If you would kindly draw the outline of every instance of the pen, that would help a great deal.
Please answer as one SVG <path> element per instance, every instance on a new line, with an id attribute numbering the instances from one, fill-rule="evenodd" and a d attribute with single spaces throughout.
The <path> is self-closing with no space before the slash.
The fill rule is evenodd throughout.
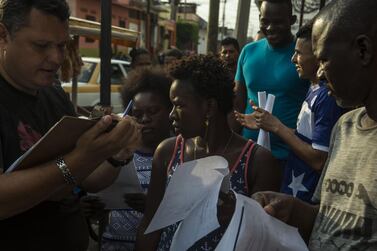
<path id="1" fill-rule="evenodd" d="M 124 116 L 128 115 L 132 108 L 133 102 L 133 100 L 131 99 L 128 104 L 123 113 L 122 112 L 122 117 L 126 117 Z"/>

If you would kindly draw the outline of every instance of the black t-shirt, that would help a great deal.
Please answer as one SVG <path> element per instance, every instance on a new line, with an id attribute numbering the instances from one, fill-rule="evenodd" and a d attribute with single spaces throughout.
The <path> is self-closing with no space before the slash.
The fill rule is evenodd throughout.
<path id="1" fill-rule="evenodd" d="M 59 120 L 65 115 L 76 116 L 72 105 L 61 87 L 57 85 L 40 89 L 35 97 L 13 88 L 0 74 L 0 168 L 6 169 L 19 157 L 25 152 Z M 73 196 L 58 202 L 43 202 L 31 209 L 18 215 L 5 220 L 0 220 L 0 251 L 17 250 L 39 250 L 85 250 L 88 239 L 87 227 L 78 204 L 78 198 Z"/>

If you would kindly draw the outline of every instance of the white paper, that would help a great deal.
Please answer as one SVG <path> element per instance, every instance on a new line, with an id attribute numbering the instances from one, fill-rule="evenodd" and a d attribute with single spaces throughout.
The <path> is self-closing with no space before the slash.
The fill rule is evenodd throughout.
<path id="1" fill-rule="evenodd" d="M 258 92 L 258 104 L 260 108 L 264 109 L 264 108 L 266 105 L 266 96 L 267 98 L 266 94 L 267 95 L 265 91 L 261 92 Z"/>
<path id="2" fill-rule="evenodd" d="M 209 233 L 220 227 L 217 217 L 217 203 L 219 191 L 221 183 L 219 182 L 203 202 L 201 206 L 196 207 L 180 224 L 175 233 L 173 237 L 171 246 L 169 251 L 176 251 L 187 250 L 199 240 L 205 236 Z"/>
<path id="3" fill-rule="evenodd" d="M 270 113 L 272 113 L 273 108 L 275 99 L 275 96 L 271 94 L 268 94 L 268 96 L 266 104 L 264 109 Z"/>
<path id="4" fill-rule="evenodd" d="M 221 184 L 220 191 L 226 194 L 230 191 L 231 187 L 231 183 L 230 181 L 231 175 L 230 173 L 224 177 L 222 182 Z"/>
<path id="5" fill-rule="evenodd" d="M 227 251 L 234 250 L 235 243 L 237 238 L 237 233 L 240 226 L 241 217 L 244 204 L 243 200 L 241 200 L 237 199 L 238 197 L 237 193 L 234 192 L 235 196 L 236 194 L 236 204 L 234 213 L 226 231 L 216 249 L 216 251 Z"/>
<path id="6" fill-rule="evenodd" d="M 125 203 L 124 198 L 124 194 L 131 193 L 143 193 L 143 191 L 138 178 L 136 170 L 133 164 L 122 167 L 122 168 L 117 178 L 112 185 L 101 191 L 92 195 L 98 196 L 105 205 L 105 209 L 114 209 L 112 210 L 121 209 L 125 209 L 130 207 Z"/>
<path id="7" fill-rule="evenodd" d="M 236 193 L 236 199 L 237 199 L 235 212 L 229 225 L 223 237 L 217 247 L 215 251 L 227 251 L 231 250 L 240 251 L 263 251 L 267 250 L 286 251 L 304 251 L 309 250 L 299 234 L 297 229 L 282 222 L 267 214 L 261 206 L 257 202 L 250 198 Z"/>
<path id="8" fill-rule="evenodd" d="M 271 94 L 268 94 L 267 101 L 265 101 L 265 92 L 258 92 L 258 98 L 260 98 L 259 102 L 260 108 L 261 108 L 271 113 L 273 109 L 275 98 L 275 96 Z M 261 128 L 258 136 L 257 143 L 258 144 L 269 150 L 271 150 L 270 141 L 270 137 L 269 133 L 262 129 Z"/>
<path id="9" fill-rule="evenodd" d="M 170 181 L 160 205 L 155 214 L 145 233 L 147 234 L 163 228 L 185 219 L 190 216 L 193 210 L 198 210 L 203 216 L 207 213 L 206 209 L 216 208 L 218 195 L 223 177 L 229 173 L 228 166 L 228 162 L 222 156 L 211 156 L 200 159 L 183 163 L 175 172 Z M 191 239 L 187 242 L 192 242 L 195 237 L 191 234 L 197 231 L 197 224 L 194 230 L 186 237 Z"/>

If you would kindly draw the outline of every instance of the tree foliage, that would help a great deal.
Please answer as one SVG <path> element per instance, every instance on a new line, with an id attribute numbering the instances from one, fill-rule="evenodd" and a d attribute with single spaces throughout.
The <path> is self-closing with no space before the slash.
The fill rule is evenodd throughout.
<path id="1" fill-rule="evenodd" d="M 196 24 L 188 22 L 177 22 L 177 47 L 182 50 L 191 50 L 195 49 L 198 43 L 199 35 L 199 26 Z"/>

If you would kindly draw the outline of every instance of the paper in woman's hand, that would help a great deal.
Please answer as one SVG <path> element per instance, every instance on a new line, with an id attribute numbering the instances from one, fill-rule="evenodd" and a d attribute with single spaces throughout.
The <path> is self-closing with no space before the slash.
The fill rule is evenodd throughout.
<path id="1" fill-rule="evenodd" d="M 124 167 L 123 166 L 117 179 L 114 182 L 114 183 L 105 189 L 93 195 L 98 196 L 105 205 L 105 209 L 122 209 L 131 208 L 124 202 L 124 194 L 130 193 L 132 194 L 139 193 L 143 193 L 143 190 L 141 186 L 135 169 L 133 165 L 128 165 Z"/>
<path id="2" fill-rule="evenodd" d="M 216 218 L 218 196 L 223 178 L 229 173 L 228 167 L 228 163 L 222 156 L 212 156 L 187 162 L 178 167 L 171 179 L 160 205 L 146 231 L 146 234 L 160 229 L 190 217 L 193 221 L 187 221 L 186 226 L 191 232 L 190 238 L 196 238 L 195 234 L 200 234 L 198 229 L 192 230 L 190 222 L 197 222 L 197 218 L 191 218 L 197 215 L 209 220 L 213 215 Z M 205 229 L 207 220 L 201 222 L 202 229 Z M 209 228 L 213 228 L 212 224 Z M 208 212 L 209 207 L 211 212 Z"/>

